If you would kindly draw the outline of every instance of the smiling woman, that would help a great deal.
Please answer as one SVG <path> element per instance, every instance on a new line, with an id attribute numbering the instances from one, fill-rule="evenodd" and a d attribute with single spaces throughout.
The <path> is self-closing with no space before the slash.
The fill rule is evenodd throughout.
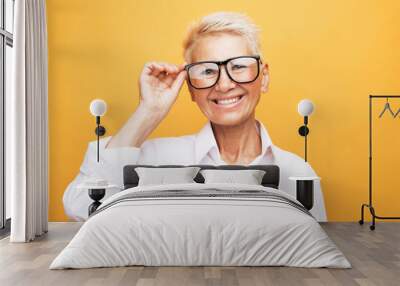
<path id="1" fill-rule="evenodd" d="M 154 61 L 145 64 L 139 78 L 140 96 L 140 104 L 124 125 L 114 136 L 103 139 L 100 146 L 102 155 L 101 164 L 96 164 L 94 144 L 90 144 L 80 173 L 70 185 L 64 195 L 64 204 L 66 212 L 72 219 L 83 220 L 87 218 L 87 206 L 91 203 L 86 193 L 76 190 L 76 186 L 87 177 L 94 176 L 105 178 L 114 184 L 122 185 L 122 167 L 131 164 L 152 164 L 156 165 L 177 164 L 185 165 L 196 164 L 222 165 L 231 164 L 240 165 L 275 164 L 280 167 L 280 189 L 290 194 L 295 195 L 295 186 L 289 182 L 289 176 L 317 176 L 312 168 L 303 159 L 292 153 L 282 150 L 273 144 L 264 125 L 255 118 L 255 109 L 263 92 L 267 92 L 269 83 L 268 65 L 261 55 L 259 40 L 259 29 L 248 17 L 239 13 L 219 12 L 206 16 L 191 26 L 183 45 L 185 62 L 179 65 Z M 149 139 L 147 138 L 166 116 L 178 97 L 186 79 L 192 99 L 209 121 L 198 134 L 176 137 Z M 310 211 L 319 221 L 326 221 L 326 216 L 322 193 L 318 182 L 315 188 L 315 207 Z M 108 192 L 108 197 L 119 189 Z"/>
<path id="2" fill-rule="evenodd" d="M 237 13 L 218 12 L 207 16 L 190 27 L 184 43 L 184 58 L 189 64 L 185 66 L 180 66 L 164 63 L 153 62 L 145 65 L 140 79 L 141 93 L 141 100 L 138 109 L 142 108 L 144 114 L 148 114 L 146 128 L 138 129 L 135 123 L 144 120 L 133 116 L 119 132 L 108 143 L 107 148 L 132 146 L 139 147 L 150 133 L 167 114 L 178 95 L 185 78 L 187 80 L 192 99 L 211 123 L 223 161 L 232 164 L 250 164 L 261 152 L 261 143 L 256 124 L 255 111 L 261 92 L 266 92 L 268 85 L 268 65 L 260 60 L 260 46 L 258 38 L 259 29 L 244 15 Z"/>

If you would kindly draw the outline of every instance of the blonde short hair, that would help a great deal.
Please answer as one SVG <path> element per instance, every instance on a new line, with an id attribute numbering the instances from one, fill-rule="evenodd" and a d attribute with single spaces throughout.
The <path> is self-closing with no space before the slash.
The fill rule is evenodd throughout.
<path id="1" fill-rule="evenodd" d="M 242 13 L 230 12 L 217 12 L 205 16 L 197 22 L 192 23 L 189 27 L 187 34 L 183 43 L 184 55 L 183 55 L 186 62 L 190 63 L 191 59 L 191 55 L 196 42 L 201 37 L 207 35 L 221 33 L 229 33 L 242 36 L 247 40 L 252 53 L 261 56 L 261 48 L 259 38 L 259 34 L 260 30 L 258 26 L 255 25 L 249 17 Z"/>

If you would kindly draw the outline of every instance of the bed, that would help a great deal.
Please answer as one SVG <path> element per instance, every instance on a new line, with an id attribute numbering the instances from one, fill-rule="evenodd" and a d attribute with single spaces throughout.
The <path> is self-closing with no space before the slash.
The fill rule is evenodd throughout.
<path id="1" fill-rule="evenodd" d="M 336 246 L 309 212 L 294 198 L 279 189 L 279 167 L 274 165 L 230 166 L 217 166 L 195 165 L 203 170 L 207 169 L 264 170 L 265 174 L 260 185 L 205 183 L 201 173 L 197 174 L 193 183 L 178 184 L 138 185 L 139 178 L 135 168 L 140 167 L 163 168 L 183 166 L 164 166 L 130 165 L 124 167 L 124 190 L 106 199 L 84 224 L 71 241 L 52 262 L 49 269 L 112 267 L 136 265 L 153 266 L 277 266 L 351 268 L 350 264 L 343 254 Z"/>

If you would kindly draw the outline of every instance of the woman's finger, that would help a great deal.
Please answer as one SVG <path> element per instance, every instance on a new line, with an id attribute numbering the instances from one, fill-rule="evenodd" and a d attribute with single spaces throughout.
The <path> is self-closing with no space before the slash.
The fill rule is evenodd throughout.
<path id="1" fill-rule="evenodd" d="M 172 73 L 174 74 L 171 74 L 165 77 L 163 81 L 170 87 L 171 87 L 171 86 L 177 77 L 179 75 L 176 73 Z"/>
<path id="2" fill-rule="evenodd" d="M 147 62 L 144 66 L 143 71 L 144 69 L 145 73 L 149 75 L 153 73 L 155 68 L 156 64 L 155 62 Z"/>
<path id="3" fill-rule="evenodd" d="M 172 84 L 171 89 L 175 91 L 175 92 L 179 92 L 183 85 L 184 80 L 185 81 L 187 74 L 186 70 L 182 70 L 177 76 L 175 80 Z"/>
<path id="4" fill-rule="evenodd" d="M 179 68 L 175 65 L 162 62 L 161 63 L 157 63 L 160 65 L 164 67 L 166 72 L 169 73 L 173 74 L 175 73 L 179 73 Z"/>
<path id="5" fill-rule="evenodd" d="M 150 62 L 145 64 L 145 72 L 146 74 L 154 76 L 160 79 L 163 79 L 171 74 L 176 75 L 181 71 L 181 67 L 179 66 L 174 65 L 162 62 Z"/>
<path id="6" fill-rule="evenodd" d="M 164 66 L 161 65 L 157 63 L 154 63 L 152 66 L 152 70 L 151 75 L 158 77 L 160 74 L 166 71 Z"/>
<path id="7" fill-rule="evenodd" d="M 185 69 L 185 66 L 188 64 L 186 62 L 182 63 L 182 64 L 178 66 L 179 70 L 180 71 Z"/>

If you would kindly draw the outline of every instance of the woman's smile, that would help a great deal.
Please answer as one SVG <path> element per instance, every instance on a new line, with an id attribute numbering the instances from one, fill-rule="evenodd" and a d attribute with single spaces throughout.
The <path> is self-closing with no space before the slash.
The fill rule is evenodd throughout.
<path id="1" fill-rule="evenodd" d="M 212 106 L 217 108 L 221 108 L 223 110 L 230 109 L 238 106 L 242 103 L 245 98 L 245 95 L 237 95 L 239 96 L 229 97 L 224 97 L 210 100 Z"/>

